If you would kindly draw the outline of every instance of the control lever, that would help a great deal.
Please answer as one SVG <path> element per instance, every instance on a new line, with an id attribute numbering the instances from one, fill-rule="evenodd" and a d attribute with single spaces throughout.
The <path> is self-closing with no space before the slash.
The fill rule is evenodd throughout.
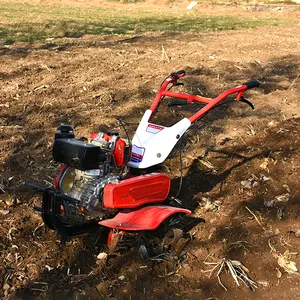
<path id="1" fill-rule="evenodd" d="M 242 96 L 241 96 L 239 101 L 242 102 L 246 103 L 247 104 L 254 110 L 255 108 L 253 104 L 248 100 L 246 99 Z"/>

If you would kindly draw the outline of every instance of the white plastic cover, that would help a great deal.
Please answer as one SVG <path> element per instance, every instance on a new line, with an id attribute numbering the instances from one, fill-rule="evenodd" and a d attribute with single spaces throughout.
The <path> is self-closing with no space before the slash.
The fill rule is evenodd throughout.
<path id="1" fill-rule="evenodd" d="M 132 153 L 131 160 L 128 165 L 135 168 L 146 168 L 162 163 L 168 156 L 178 141 L 189 127 L 191 126 L 191 122 L 186 117 L 170 127 L 166 127 L 148 122 L 153 111 L 147 109 L 136 131 L 132 141 Z"/>

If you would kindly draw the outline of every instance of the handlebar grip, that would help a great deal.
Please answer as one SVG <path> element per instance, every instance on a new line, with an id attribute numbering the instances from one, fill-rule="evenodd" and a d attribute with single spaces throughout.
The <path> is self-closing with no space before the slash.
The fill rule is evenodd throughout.
<path id="1" fill-rule="evenodd" d="M 171 73 L 171 76 L 175 78 L 176 79 L 180 78 L 184 76 L 185 76 L 186 73 L 185 70 L 179 70 L 179 71 Z"/>
<path id="2" fill-rule="evenodd" d="M 253 80 L 245 83 L 243 84 L 247 86 L 247 89 L 250 89 L 255 88 L 260 86 L 260 82 L 257 80 Z"/>

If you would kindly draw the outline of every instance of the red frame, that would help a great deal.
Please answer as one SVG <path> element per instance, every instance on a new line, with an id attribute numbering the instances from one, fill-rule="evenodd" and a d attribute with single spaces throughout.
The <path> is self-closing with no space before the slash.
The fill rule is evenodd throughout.
<path id="1" fill-rule="evenodd" d="M 191 104 L 194 102 L 203 103 L 207 104 L 189 118 L 190 122 L 193 123 L 195 122 L 204 115 L 211 109 L 228 96 L 235 93 L 238 93 L 237 97 L 237 101 L 240 101 L 248 87 L 244 84 L 227 90 L 223 92 L 215 98 L 207 98 L 195 95 L 179 92 L 174 92 L 166 89 L 170 83 L 174 87 L 176 84 L 178 79 L 184 76 L 186 74 L 182 74 L 177 78 L 173 77 L 172 75 L 165 80 L 162 84 L 160 89 L 157 94 L 150 108 L 152 115 L 156 112 L 158 106 L 162 100 L 162 98 L 166 96 L 175 98 L 186 99 L 189 104 Z"/>

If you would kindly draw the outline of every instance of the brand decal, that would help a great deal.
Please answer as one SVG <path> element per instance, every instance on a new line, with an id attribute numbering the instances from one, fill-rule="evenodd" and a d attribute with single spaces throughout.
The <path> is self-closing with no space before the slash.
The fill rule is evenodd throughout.
<path id="1" fill-rule="evenodd" d="M 165 128 L 165 127 L 158 125 L 149 123 L 146 130 L 147 132 L 155 134 L 159 132 Z"/>
<path id="2" fill-rule="evenodd" d="M 131 162 L 138 163 L 142 162 L 143 157 L 145 152 L 145 148 L 136 146 L 137 145 L 132 145 L 132 151 L 131 158 Z"/>

